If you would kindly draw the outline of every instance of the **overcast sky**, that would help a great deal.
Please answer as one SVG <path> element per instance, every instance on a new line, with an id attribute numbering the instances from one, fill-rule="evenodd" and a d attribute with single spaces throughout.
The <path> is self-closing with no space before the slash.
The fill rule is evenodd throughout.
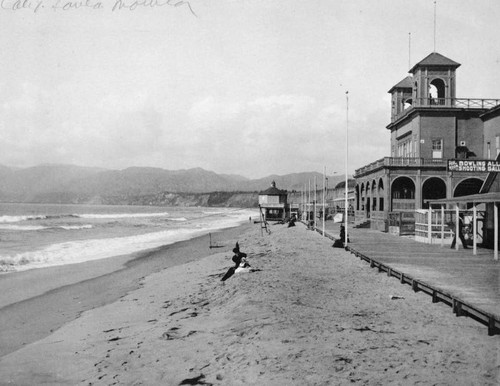
<path id="1" fill-rule="evenodd" d="M 346 91 L 349 90 L 349 172 L 390 154 L 390 137 L 386 127 L 390 122 L 390 99 L 387 91 L 406 76 L 409 68 L 434 50 L 434 0 L 191 0 L 189 4 L 174 0 L 145 0 L 162 5 L 154 7 L 135 5 L 133 0 L 88 0 L 87 4 L 102 8 L 68 8 L 71 3 L 63 0 L 29 0 L 25 9 L 15 9 L 15 0 L 2 0 L 0 12 L 0 164 L 23 167 L 46 163 L 60 163 L 121 169 L 133 166 L 150 166 L 174 170 L 199 167 L 219 173 L 233 173 L 252 178 L 307 171 L 343 173 L 345 169 Z M 457 71 L 457 96 L 467 98 L 500 98 L 500 2 L 496 0 L 437 0 L 436 51 L 463 65 Z"/>

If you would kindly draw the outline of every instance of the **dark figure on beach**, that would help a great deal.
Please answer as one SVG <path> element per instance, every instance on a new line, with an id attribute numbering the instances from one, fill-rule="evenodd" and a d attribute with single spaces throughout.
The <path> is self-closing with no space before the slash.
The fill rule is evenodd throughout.
<path id="1" fill-rule="evenodd" d="M 458 230 L 458 235 L 462 243 L 464 249 L 468 249 L 467 243 L 463 234 L 464 221 L 462 215 L 459 215 Z M 453 224 L 452 230 L 455 234 L 451 245 L 451 249 L 455 248 L 456 242 L 456 238 L 457 236 L 455 232 L 456 232 L 455 224 Z"/>
<path id="2" fill-rule="evenodd" d="M 241 265 L 243 268 L 250 267 L 250 266 L 246 261 L 247 254 L 243 252 L 240 251 L 238 242 L 237 242 L 235 247 L 233 250 L 234 256 L 233 254 L 232 260 L 235 264 L 234 266 L 230 268 L 222 278 L 221 281 L 224 281 L 231 277 L 235 272 L 236 269 Z"/>
<path id="3" fill-rule="evenodd" d="M 339 239 L 336 239 L 333 245 L 333 247 L 338 248 L 344 248 L 345 240 L 345 226 L 341 224 L 340 229 Z M 349 242 L 349 238 L 347 241 Z"/>
<path id="4" fill-rule="evenodd" d="M 343 242 L 345 239 L 345 226 L 343 225 L 340 226 L 340 232 L 339 237 Z"/>

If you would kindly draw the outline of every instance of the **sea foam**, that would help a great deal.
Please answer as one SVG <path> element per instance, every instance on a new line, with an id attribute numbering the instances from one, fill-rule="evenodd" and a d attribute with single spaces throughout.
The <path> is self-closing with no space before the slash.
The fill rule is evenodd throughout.
<path id="1" fill-rule="evenodd" d="M 9 255 L 0 254 L 0 272 L 16 271 L 53 266 L 78 263 L 129 254 L 155 248 L 196 237 L 212 231 L 235 226 L 247 220 L 253 212 L 244 210 L 227 212 L 226 216 L 215 218 L 210 221 L 196 224 L 190 224 L 189 227 L 165 230 L 136 235 L 98 239 L 74 240 L 50 245 L 42 249 L 17 253 Z M 82 229 L 87 225 L 77 225 Z"/>

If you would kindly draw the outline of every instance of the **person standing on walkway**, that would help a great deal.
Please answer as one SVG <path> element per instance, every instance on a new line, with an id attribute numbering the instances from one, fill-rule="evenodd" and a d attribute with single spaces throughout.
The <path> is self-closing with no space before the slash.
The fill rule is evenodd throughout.
<path id="1" fill-rule="evenodd" d="M 464 224 L 463 215 L 459 215 L 458 230 L 458 235 L 462 243 L 464 249 L 468 249 L 466 241 L 464 236 L 463 233 Z M 455 247 L 457 235 L 455 233 L 451 246 L 451 250 Z M 454 224 L 453 228 L 452 228 L 454 232 L 456 231 L 455 224 Z"/>

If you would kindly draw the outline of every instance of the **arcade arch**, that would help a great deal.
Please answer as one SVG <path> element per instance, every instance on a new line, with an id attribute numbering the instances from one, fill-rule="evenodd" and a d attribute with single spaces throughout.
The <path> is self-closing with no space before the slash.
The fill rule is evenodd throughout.
<path id="1" fill-rule="evenodd" d="M 479 193 L 479 192 L 484 181 L 478 178 L 468 178 L 463 180 L 455 187 L 453 196 L 455 197 L 459 197 L 467 195 L 475 194 Z"/>
<path id="2" fill-rule="evenodd" d="M 446 198 L 446 194 L 447 190 L 446 184 L 441 178 L 435 177 L 430 177 L 423 182 L 422 189 L 422 208 L 426 209 L 430 206 L 425 200 L 435 199 L 439 199 Z M 440 206 L 438 205 L 435 207 L 437 208 Z"/>
<path id="3" fill-rule="evenodd" d="M 392 182 L 391 189 L 391 205 L 392 211 L 400 210 L 415 209 L 415 183 L 411 178 L 402 176 L 404 177 L 398 177 Z"/>
<path id="4" fill-rule="evenodd" d="M 378 198 L 379 196 L 378 209 L 380 211 L 384 211 L 384 195 L 385 197 L 384 183 L 382 178 L 380 178 L 378 184 Z"/>

